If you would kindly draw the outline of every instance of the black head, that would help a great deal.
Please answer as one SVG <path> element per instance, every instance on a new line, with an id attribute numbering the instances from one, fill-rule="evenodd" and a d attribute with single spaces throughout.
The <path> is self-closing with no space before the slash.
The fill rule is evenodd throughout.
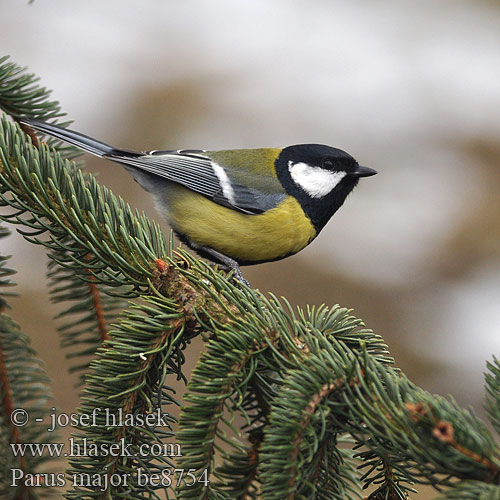
<path id="1" fill-rule="evenodd" d="M 307 216 L 310 218 L 318 233 L 344 202 L 347 196 L 357 184 L 360 177 L 366 177 L 376 174 L 376 170 L 359 166 L 356 160 L 344 151 L 329 146 L 313 144 L 305 144 L 286 147 L 281 152 L 275 163 L 276 171 L 278 178 L 289 195 L 293 196 L 298 200 Z"/>

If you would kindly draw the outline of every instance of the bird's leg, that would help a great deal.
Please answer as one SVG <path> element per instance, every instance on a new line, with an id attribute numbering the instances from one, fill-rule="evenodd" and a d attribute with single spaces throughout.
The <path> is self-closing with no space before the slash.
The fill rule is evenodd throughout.
<path id="1" fill-rule="evenodd" d="M 234 275 L 237 280 L 246 285 L 250 286 L 249 281 L 244 278 L 241 271 L 240 267 L 237 261 L 209 247 L 197 247 L 196 250 L 204 254 L 221 263 L 228 268 L 234 271 Z"/>

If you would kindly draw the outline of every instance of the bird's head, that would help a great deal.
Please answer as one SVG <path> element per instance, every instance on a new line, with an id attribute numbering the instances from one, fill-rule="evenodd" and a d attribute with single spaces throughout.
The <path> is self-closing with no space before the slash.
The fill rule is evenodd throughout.
<path id="1" fill-rule="evenodd" d="M 318 232 L 342 204 L 358 182 L 359 178 L 375 175 L 377 172 L 371 168 L 360 166 L 356 160 L 347 153 L 339 149 L 324 145 L 310 144 L 302 144 L 283 148 L 276 161 L 276 172 L 278 177 L 288 194 L 296 198 L 306 214 L 312 221 Z"/>

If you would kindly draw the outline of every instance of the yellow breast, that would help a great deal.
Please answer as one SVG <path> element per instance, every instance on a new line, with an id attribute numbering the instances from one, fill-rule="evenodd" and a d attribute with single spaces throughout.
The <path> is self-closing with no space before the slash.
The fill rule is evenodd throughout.
<path id="1" fill-rule="evenodd" d="M 249 263 L 276 260 L 298 252 L 310 243 L 316 235 L 316 231 L 297 201 L 289 196 L 277 207 L 258 215 L 246 215 L 216 204 L 205 197 L 179 186 L 167 193 L 166 207 L 170 224 L 174 230 L 186 236 L 188 240 L 198 245 L 212 248 L 240 262 Z"/>

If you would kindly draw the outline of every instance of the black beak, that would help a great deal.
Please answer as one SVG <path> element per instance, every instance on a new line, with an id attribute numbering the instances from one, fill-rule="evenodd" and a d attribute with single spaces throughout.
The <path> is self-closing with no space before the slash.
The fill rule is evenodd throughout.
<path id="1" fill-rule="evenodd" d="M 358 177 L 368 177 L 377 174 L 377 171 L 371 168 L 363 166 L 358 166 L 354 171 L 350 173 L 352 175 Z"/>

